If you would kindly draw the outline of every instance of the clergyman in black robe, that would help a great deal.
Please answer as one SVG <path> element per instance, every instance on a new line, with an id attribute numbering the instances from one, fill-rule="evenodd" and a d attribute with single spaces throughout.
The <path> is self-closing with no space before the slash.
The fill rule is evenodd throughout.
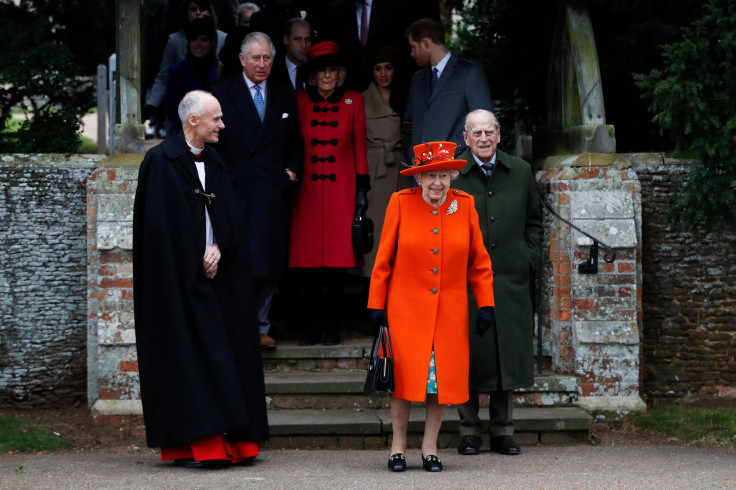
<path id="1" fill-rule="evenodd" d="M 207 143 L 216 143 L 223 125 L 219 101 L 206 91 L 188 92 L 179 105 L 184 131 L 176 131 L 147 153 L 141 165 L 135 199 L 133 228 L 135 325 L 142 400 L 147 442 L 150 447 L 162 447 L 162 460 L 174 460 L 180 465 L 196 467 L 235 463 L 247 460 L 258 454 L 257 443 L 268 439 L 264 381 L 253 289 L 254 285 L 241 226 L 243 219 L 229 176 L 219 155 Z"/>

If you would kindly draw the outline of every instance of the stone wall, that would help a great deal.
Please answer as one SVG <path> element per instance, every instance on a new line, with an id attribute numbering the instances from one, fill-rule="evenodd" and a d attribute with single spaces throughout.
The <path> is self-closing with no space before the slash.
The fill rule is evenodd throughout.
<path id="1" fill-rule="evenodd" d="M 0 164 L 0 406 L 54 406 L 80 402 L 123 402 L 131 405 L 131 415 L 138 395 L 132 308 L 131 212 L 137 171 L 142 155 L 82 156 L 46 155 L 1 155 Z M 641 252 L 635 247 L 618 247 L 615 264 L 600 263 L 597 277 L 580 277 L 573 269 L 587 258 L 587 247 L 578 236 L 567 237 L 563 228 L 548 231 L 549 241 L 574 240 L 566 257 L 561 249 L 550 255 L 549 288 L 557 288 L 546 313 L 556 316 L 557 328 L 546 339 L 545 349 L 562 371 L 591 377 L 593 358 L 580 349 L 580 355 L 572 355 L 573 342 L 586 346 L 591 353 L 605 348 L 613 356 L 610 380 L 581 380 L 581 397 L 613 391 L 621 380 L 630 388 L 631 380 L 617 378 L 616 353 L 632 348 L 640 337 L 640 394 L 648 401 L 694 396 L 736 397 L 736 231 L 717 230 L 711 233 L 669 231 L 659 222 L 672 189 L 691 164 L 664 159 L 658 154 L 623 155 L 637 179 L 626 185 L 641 187 Z M 578 182 L 570 189 L 557 188 L 556 206 L 579 224 L 586 219 L 582 210 L 593 209 L 603 217 L 609 211 L 588 199 L 594 182 L 598 191 L 610 193 L 611 175 L 583 164 L 573 175 L 555 177 L 557 184 Z M 641 332 L 627 332 L 623 323 L 609 323 L 613 330 L 598 337 L 594 326 L 608 320 L 607 309 L 627 316 L 622 321 L 637 320 Z M 639 263 L 643 278 L 638 289 L 605 281 L 622 281 L 636 272 Z M 589 290 L 596 298 L 569 297 L 570 284 Z M 641 294 L 641 319 L 630 316 Z M 616 170 L 620 182 L 631 180 Z M 619 341 L 610 343 L 610 334 L 619 335 Z"/>
<path id="2" fill-rule="evenodd" d="M 605 249 L 599 251 L 600 260 L 590 273 L 581 273 L 577 267 L 588 260 L 593 241 L 546 212 L 545 225 L 549 234 L 544 272 L 546 285 L 543 291 L 548 342 L 554 371 L 574 375 L 579 379 L 578 396 L 580 406 L 594 413 L 605 412 L 617 415 L 645 408 L 639 393 L 639 363 L 641 308 L 641 199 L 637 177 L 626 159 L 614 154 L 583 154 L 574 156 L 546 159 L 544 170 L 537 174 L 538 181 L 548 187 L 550 204 L 561 217 L 615 250 L 616 260 L 611 263 L 604 263 Z"/>
<path id="3" fill-rule="evenodd" d="M 20 407 L 66 405 L 85 401 L 86 367 L 87 284 L 86 279 L 86 179 L 103 155 L 2 155 L 0 163 L 0 406 Z"/>
<path id="4" fill-rule="evenodd" d="M 642 391 L 649 402 L 654 404 L 667 398 L 695 397 L 736 398 L 736 229 L 707 231 L 697 230 L 690 232 L 668 230 L 661 222 L 668 199 L 679 182 L 692 166 L 692 162 L 667 159 L 659 154 L 635 154 L 627 156 L 640 177 L 642 201 L 643 267 L 643 306 Z"/>

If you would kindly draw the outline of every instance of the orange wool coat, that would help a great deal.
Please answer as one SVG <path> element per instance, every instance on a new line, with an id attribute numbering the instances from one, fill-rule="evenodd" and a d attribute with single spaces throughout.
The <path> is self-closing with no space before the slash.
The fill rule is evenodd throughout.
<path id="1" fill-rule="evenodd" d="M 418 402 L 425 401 L 430 358 L 434 346 L 439 404 L 459 404 L 468 401 L 469 352 L 468 329 L 468 282 L 480 306 L 494 306 L 491 260 L 484 246 L 473 196 L 458 190 L 450 189 L 445 203 L 437 208 L 429 206 L 421 197 L 421 188 L 416 187 L 393 193 L 387 208 L 380 243 L 371 278 L 368 307 L 374 309 L 384 309 L 388 320 L 396 377 L 395 397 Z"/>

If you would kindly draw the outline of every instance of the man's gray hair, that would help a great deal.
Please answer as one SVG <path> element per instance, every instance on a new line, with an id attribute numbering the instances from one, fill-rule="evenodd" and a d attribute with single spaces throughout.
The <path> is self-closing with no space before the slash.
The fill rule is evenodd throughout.
<path id="1" fill-rule="evenodd" d="M 206 96 L 212 96 L 209 92 L 202 90 L 193 90 L 186 94 L 179 103 L 177 111 L 183 128 L 186 126 L 189 115 L 194 115 L 199 118 L 203 117 L 206 111 L 205 102 L 207 98 Z"/>
<path id="2" fill-rule="evenodd" d="M 468 120 L 471 116 L 483 114 L 487 114 L 491 116 L 494 123 L 496 127 L 496 130 L 500 132 L 500 124 L 494 113 L 490 111 L 483 109 L 477 109 L 467 113 L 464 124 L 464 131 L 467 132 L 468 130 Z"/>
<path id="3" fill-rule="evenodd" d="M 272 58 L 276 53 L 276 49 L 269 36 L 265 33 L 256 31 L 257 32 L 252 32 L 246 35 L 241 44 L 241 53 L 245 59 L 250 51 L 250 46 L 253 42 L 257 42 L 266 43 L 270 46 Z"/>

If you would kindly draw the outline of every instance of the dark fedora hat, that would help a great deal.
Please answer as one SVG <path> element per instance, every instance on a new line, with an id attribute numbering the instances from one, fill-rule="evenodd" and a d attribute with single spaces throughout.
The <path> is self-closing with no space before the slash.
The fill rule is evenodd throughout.
<path id="1" fill-rule="evenodd" d="M 306 82 L 309 74 L 317 71 L 326 67 L 333 66 L 346 68 L 347 64 L 345 56 L 340 52 L 339 45 L 332 41 L 325 41 L 312 45 L 307 52 L 307 60 L 297 68 L 297 75 L 301 81 Z"/>

